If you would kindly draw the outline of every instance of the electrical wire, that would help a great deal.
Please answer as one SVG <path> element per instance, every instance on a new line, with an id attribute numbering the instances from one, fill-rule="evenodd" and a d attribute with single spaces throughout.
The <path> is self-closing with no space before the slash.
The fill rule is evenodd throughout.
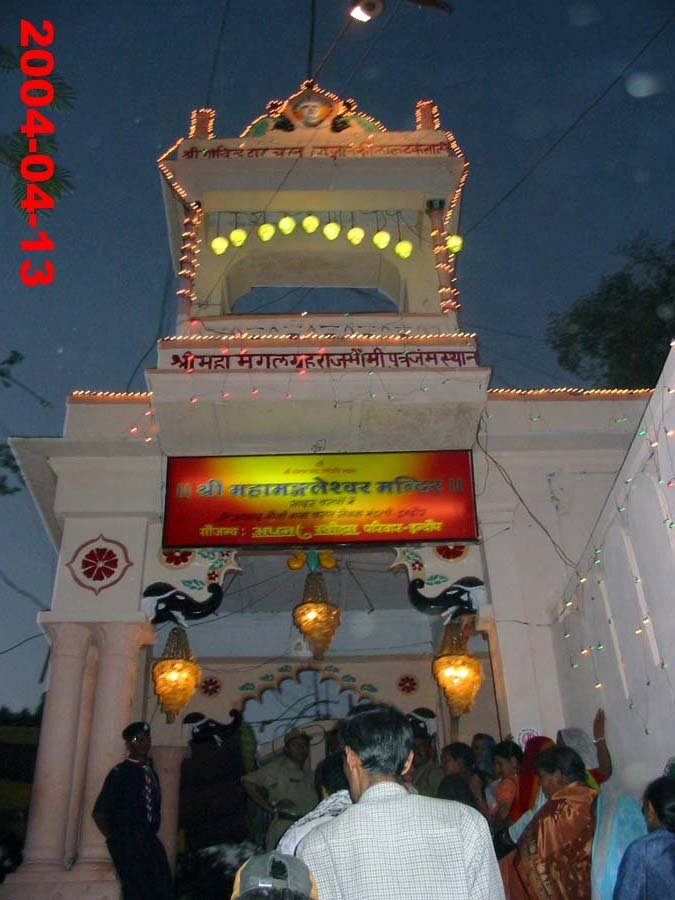
<path id="1" fill-rule="evenodd" d="M 33 640 L 39 637 L 45 637 L 45 634 L 42 632 L 38 632 L 16 643 L 15 644 L 0 651 L 0 656 L 4 655 Z"/>
<path id="2" fill-rule="evenodd" d="M 525 172 L 506 193 L 499 198 L 465 233 L 465 238 L 478 228 L 500 208 L 530 177 L 539 167 L 567 138 L 588 114 L 590 114 L 622 79 L 626 73 L 632 66 L 661 35 L 666 31 L 675 20 L 675 11 L 651 35 L 631 58 L 612 81 L 589 103 L 583 109 L 561 135 L 540 155 L 535 160 Z"/>
<path id="3" fill-rule="evenodd" d="M 21 596 L 27 599 L 38 609 L 42 611 L 46 611 L 47 607 L 43 606 L 40 601 L 36 596 L 17 585 L 0 569 L 0 580 L 8 586 L 12 590 Z"/>
<path id="4" fill-rule="evenodd" d="M 488 450 L 481 442 L 477 431 L 475 442 L 487 459 L 492 462 L 503 479 L 519 500 L 532 519 L 539 527 L 550 541 L 556 553 L 564 565 L 576 571 L 578 564 L 569 557 L 561 546 L 555 539 L 549 530 L 529 506 L 506 469 Z"/>

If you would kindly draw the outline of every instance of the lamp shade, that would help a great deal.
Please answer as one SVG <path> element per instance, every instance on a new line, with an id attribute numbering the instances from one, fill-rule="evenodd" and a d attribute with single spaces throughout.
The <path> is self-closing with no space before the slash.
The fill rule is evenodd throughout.
<path id="1" fill-rule="evenodd" d="M 222 235 L 218 235 L 212 239 L 210 246 L 213 252 L 217 255 L 222 255 L 228 249 L 229 243 L 228 239 Z"/>
<path id="2" fill-rule="evenodd" d="M 195 692 L 201 676 L 201 671 L 192 654 L 185 631 L 181 628 L 176 627 L 171 630 L 161 658 L 153 664 L 152 675 L 155 692 L 168 723 L 173 722 L 176 716 L 187 704 Z"/>
<path id="3" fill-rule="evenodd" d="M 278 228 L 280 232 L 284 235 L 289 235 L 295 230 L 296 226 L 296 219 L 289 215 L 286 215 L 281 218 L 278 223 Z"/>
<path id="4" fill-rule="evenodd" d="M 460 617 L 446 626 L 440 650 L 432 665 L 434 677 L 444 693 L 452 716 L 458 718 L 470 711 L 483 680 L 482 664 L 467 651 L 468 638 L 475 630 L 475 615 L 469 614 Z"/>
<path id="5" fill-rule="evenodd" d="M 244 228 L 237 227 L 230 232 L 229 238 L 232 245 L 236 248 L 240 247 L 246 242 L 248 235 Z"/>
<path id="6" fill-rule="evenodd" d="M 364 229 L 359 226 L 354 226 L 348 230 L 346 237 L 350 244 L 356 246 L 362 243 L 364 239 L 365 235 Z"/>
<path id="7" fill-rule="evenodd" d="M 302 223 L 303 230 L 308 234 L 314 233 L 318 228 L 320 223 L 318 217 L 313 214 L 309 214 L 303 218 Z"/>
<path id="8" fill-rule="evenodd" d="M 323 229 L 323 233 L 327 240 L 333 241 L 338 237 L 341 231 L 341 227 L 339 223 L 334 221 L 329 221 L 324 225 Z"/>
<path id="9" fill-rule="evenodd" d="M 454 254 L 458 253 L 462 250 L 463 244 L 463 239 L 459 234 L 455 234 L 447 236 L 445 243 L 446 248 L 450 253 Z"/>
<path id="10" fill-rule="evenodd" d="M 373 243 L 377 249 L 382 250 L 387 248 L 391 240 L 391 235 L 388 231 L 384 230 L 380 230 L 374 234 L 372 239 Z"/>
<path id="11" fill-rule="evenodd" d="M 271 240 L 276 232 L 276 228 L 274 224 L 265 222 L 258 226 L 257 232 L 259 239 L 263 242 L 267 242 Z"/>
<path id="12" fill-rule="evenodd" d="M 298 604 L 293 611 L 293 619 L 294 623 L 309 645 L 315 659 L 322 659 L 329 647 L 340 622 L 340 609 L 328 601 L 328 594 L 323 575 L 319 572 L 310 572 L 306 578 L 302 603 Z"/>
<path id="13" fill-rule="evenodd" d="M 413 251 L 413 246 L 411 241 L 407 240 L 399 240 L 395 246 L 394 251 L 397 256 L 402 259 L 406 259 L 410 257 Z"/>

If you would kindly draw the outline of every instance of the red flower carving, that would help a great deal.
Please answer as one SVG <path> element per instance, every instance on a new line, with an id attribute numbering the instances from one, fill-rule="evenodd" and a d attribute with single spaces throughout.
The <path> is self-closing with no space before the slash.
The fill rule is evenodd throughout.
<path id="1" fill-rule="evenodd" d="M 72 557 L 66 564 L 75 583 L 97 595 L 102 591 L 118 583 L 132 564 L 126 546 L 120 542 L 99 534 L 99 536 L 83 543 L 74 551 Z"/>
<path id="2" fill-rule="evenodd" d="M 417 691 L 418 687 L 418 681 L 414 675 L 404 675 L 399 679 L 397 684 L 399 691 L 405 694 L 411 694 Z"/>
<path id="3" fill-rule="evenodd" d="M 81 567 L 84 576 L 94 581 L 104 581 L 113 576 L 118 567 L 118 557 L 110 548 L 98 546 L 91 550 L 82 558 Z"/>
<path id="4" fill-rule="evenodd" d="M 200 691 L 206 696 L 215 696 L 221 691 L 221 684 L 219 679 L 215 677 L 210 677 L 202 680 L 200 687 Z"/>
<path id="5" fill-rule="evenodd" d="M 177 567 L 181 567 L 190 563 L 194 555 L 193 551 L 183 550 L 172 550 L 168 551 L 162 551 L 163 561 L 166 565 Z"/>

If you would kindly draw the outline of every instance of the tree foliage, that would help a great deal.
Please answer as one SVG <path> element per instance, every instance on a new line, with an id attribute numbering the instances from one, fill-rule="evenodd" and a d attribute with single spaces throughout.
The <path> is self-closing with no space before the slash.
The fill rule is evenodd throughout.
<path id="1" fill-rule="evenodd" d="M 11 135 L 0 135 L 0 164 L 8 170 L 10 178 L 10 193 L 13 204 L 20 215 L 27 216 L 29 212 L 20 205 L 26 194 L 26 183 L 21 173 L 21 162 L 29 153 L 27 136 L 18 129 Z M 54 88 L 53 101 L 42 110 L 47 116 L 50 110 L 67 111 L 73 108 L 75 96 L 73 89 L 58 73 L 54 72 L 48 77 Z M 52 177 L 39 183 L 39 187 L 55 200 L 73 191 L 72 177 L 69 170 L 56 163 Z M 20 72 L 20 51 L 0 46 L 0 71 L 9 72 Z M 52 136 L 39 134 L 34 137 L 37 142 L 36 153 L 54 158 L 58 148 L 56 140 Z M 49 215 L 49 209 L 41 209 L 40 216 Z"/>
<path id="2" fill-rule="evenodd" d="M 560 367 L 599 387 L 632 388 L 655 386 L 670 348 L 670 341 L 675 331 L 675 238 L 667 242 L 652 240 L 643 235 L 621 248 L 620 255 L 628 261 L 614 274 L 603 277 L 595 291 L 575 301 L 567 312 L 550 314 L 546 337 L 556 353 Z"/>
<path id="3" fill-rule="evenodd" d="M 0 443 L 0 496 L 16 493 L 20 488 L 22 480 L 19 468 L 7 443 Z M 21 362 L 23 358 L 22 354 L 13 349 L 4 360 L 0 361 L 0 386 L 9 387 L 13 384 L 12 367 Z M 3 470 L 10 474 L 2 474 Z"/>

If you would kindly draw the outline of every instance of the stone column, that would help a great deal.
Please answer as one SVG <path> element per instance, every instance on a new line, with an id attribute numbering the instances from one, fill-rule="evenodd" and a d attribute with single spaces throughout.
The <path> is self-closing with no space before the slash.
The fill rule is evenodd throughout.
<path id="1" fill-rule="evenodd" d="M 50 682 L 46 697 L 33 785 L 22 873 L 30 868 L 41 867 L 62 869 L 63 865 L 66 833 L 73 777 L 73 760 L 78 732 L 83 676 L 87 652 L 92 636 L 88 625 L 73 623 L 51 623 L 46 627 L 51 639 Z"/>
<path id="2" fill-rule="evenodd" d="M 148 622 L 124 623 L 100 623 L 96 626 L 99 663 L 82 813 L 82 828 L 78 864 L 109 867 L 111 863 L 105 841 L 91 818 L 93 806 L 110 769 L 124 758 L 125 748 L 120 732 L 129 724 L 134 696 L 140 647 L 154 642 L 154 629 Z"/>
<path id="3" fill-rule="evenodd" d="M 73 778 L 65 841 L 64 860 L 66 867 L 70 868 L 77 860 L 77 849 L 82 819 L 82 809 L 89 744 L 91 732 L 99 654 L 97 648 L 92 645 L 89 649 L 84 667 L 79 720 L 74 754 L 72 762 Z"/>
<path id="4" fill-rule="evenodd" d="M 153 761 L 160 783 L 162 795 L 161 822 L 159 837 L 164 844 L 169 862 L 173 871 L 175 865 L 178 829 L 179 794 L 181 770 L 181 764 L 186 755 L 187 749 L 181 746 L 153 746 L 151 753 Z"/>

